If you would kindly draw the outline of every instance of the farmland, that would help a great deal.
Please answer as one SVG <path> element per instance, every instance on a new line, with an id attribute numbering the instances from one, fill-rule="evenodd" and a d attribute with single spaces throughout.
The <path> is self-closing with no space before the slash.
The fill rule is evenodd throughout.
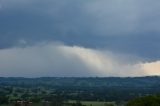
<path id="1" fill-rule="evenodd" d="M 160 92 L 160 78 L 155 76 L 156 77 L 148 77 L 126 78 L 118 78 L 113 77 L 103 78 L 65 78 L 50 77 L 36 78 L 0 78 L 0 102 L 1 106 L 8 106 L 13 105 L 15 106 L 17 101 L 20 102 L 26 103 L 27 106 L 29 106 L 29 102 L 30 103 L 35 106 L 46 106 L 50 105 L 59 106 L 65 105 L 70 106 L 102 106 L 117 105 L 119 106 L 136 97 L 138 97 L 155 94 L 159 94 Z"/>

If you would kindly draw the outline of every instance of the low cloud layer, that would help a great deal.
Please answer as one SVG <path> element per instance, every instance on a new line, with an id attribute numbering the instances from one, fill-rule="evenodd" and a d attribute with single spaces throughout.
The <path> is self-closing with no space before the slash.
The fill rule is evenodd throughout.
<path id="1" fill-rule="evenodd" d="M 160 70 L 160 62 L 142 63 L 141 59 L 137 57 L 131 60 L 132 56 L 122 55 L 116 54 L 110 51 L 104 50 L 99 50 L 87 48 L 85 48 L 77 46 L 67 46 L 63 44 L 59 43 L 40 43 L 42 44 L 37 44 L 33 46 L 23 47 L 17 47 L 9 49 L 4 49 L 0 50 L 0 75 L 3 76 L 13 76 L 34 77 L 48 76 L 53 77 L 53 76 L 68 77 L 76 77 L 89 76 L 93 77 L 98 76 L 102 77 L 111 76 L 138 76 L 155 75 L 159 75 L 160 73 L 158 70 Z"/>

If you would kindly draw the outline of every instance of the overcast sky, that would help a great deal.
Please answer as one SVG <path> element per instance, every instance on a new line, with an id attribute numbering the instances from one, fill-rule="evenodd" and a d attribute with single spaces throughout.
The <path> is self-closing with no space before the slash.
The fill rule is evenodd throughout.
<path id="1" fill-rule="evenodd" d="M 60 76 L 68 77 L 93 76 L 134 76 L 160 75 L 160 0 L 0 0 L 0 76 L 25 77 Z"/>

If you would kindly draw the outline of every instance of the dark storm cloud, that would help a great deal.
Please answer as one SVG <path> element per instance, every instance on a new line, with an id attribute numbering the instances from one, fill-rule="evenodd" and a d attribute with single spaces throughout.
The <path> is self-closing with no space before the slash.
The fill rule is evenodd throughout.
<path id="1" fill-rule="evenodd" d="M 122 52 L 137 55 L 141 57 L 152 59 L 160 59 L 160 41 L 160 12 L 160 1 L 156 0 L 152 1 L 148 0 L 114 0 L 116 1 L 108 0 L 83 0 L 79 1 L 71 0 L 61 0 L 63 1 L 55 0 L 5 0 L 1 0 L 0 3 L 0 48 L 5 48 L 14 46 L 18 44 L 20 40 L 24 40 L 28 43 L 32 43 L 44 41 L 59 41 L 69 45 L 78 45 L 87 47 L 92 48 L 97 48 L 106 49 L 118 52 Z"/>
<path id="2" fill-rule="evenodd" d="M 17 5 L 16 2 L 13 6 L 13 7 L 8 7 L 7 3 L 3 3 L 5 4 L 1 12 L 1 31 L 0 31 L 4 36 L 8 36 L 12 38 L 19 38 L 21 37 L 33 39 L 59 39 L 57 40 L 66 39 L 68 35 L 69 36 L 74 34 L 78 34 L 79 33 L 75 31 L 77 30 L 81 33 L 83 33 L 84 27 L 88 27 L 86 25 L 82 24 L 81 23 L 81 22 L 85 23 L 85 17 L 87 18 L 79 8 L 81 8 L 81 3 L 79 4 L 78 2 L 74 2 L 71 0 L 62 2 L 62 3 L 58 1 L 52 1 L 48 0 L 47 2 L 45 1 L 35 1 L 31 2 L 30 0 L 28 2 L 23 4 L 23 3 Z M 13 35 L 14 37 L 11 36 Z"/>

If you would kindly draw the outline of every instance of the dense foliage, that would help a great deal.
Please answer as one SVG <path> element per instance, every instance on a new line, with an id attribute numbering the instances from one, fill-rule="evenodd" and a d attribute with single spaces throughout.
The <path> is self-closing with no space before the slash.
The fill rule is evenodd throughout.
<path id="1" fill-rule="evenodd" d="M 160 96 L 154 95 L 150 95 L 152 96 L 146 96 L 137 98 L 129 101 L 126 105 L 127 106 L 160 106 Z"/>

